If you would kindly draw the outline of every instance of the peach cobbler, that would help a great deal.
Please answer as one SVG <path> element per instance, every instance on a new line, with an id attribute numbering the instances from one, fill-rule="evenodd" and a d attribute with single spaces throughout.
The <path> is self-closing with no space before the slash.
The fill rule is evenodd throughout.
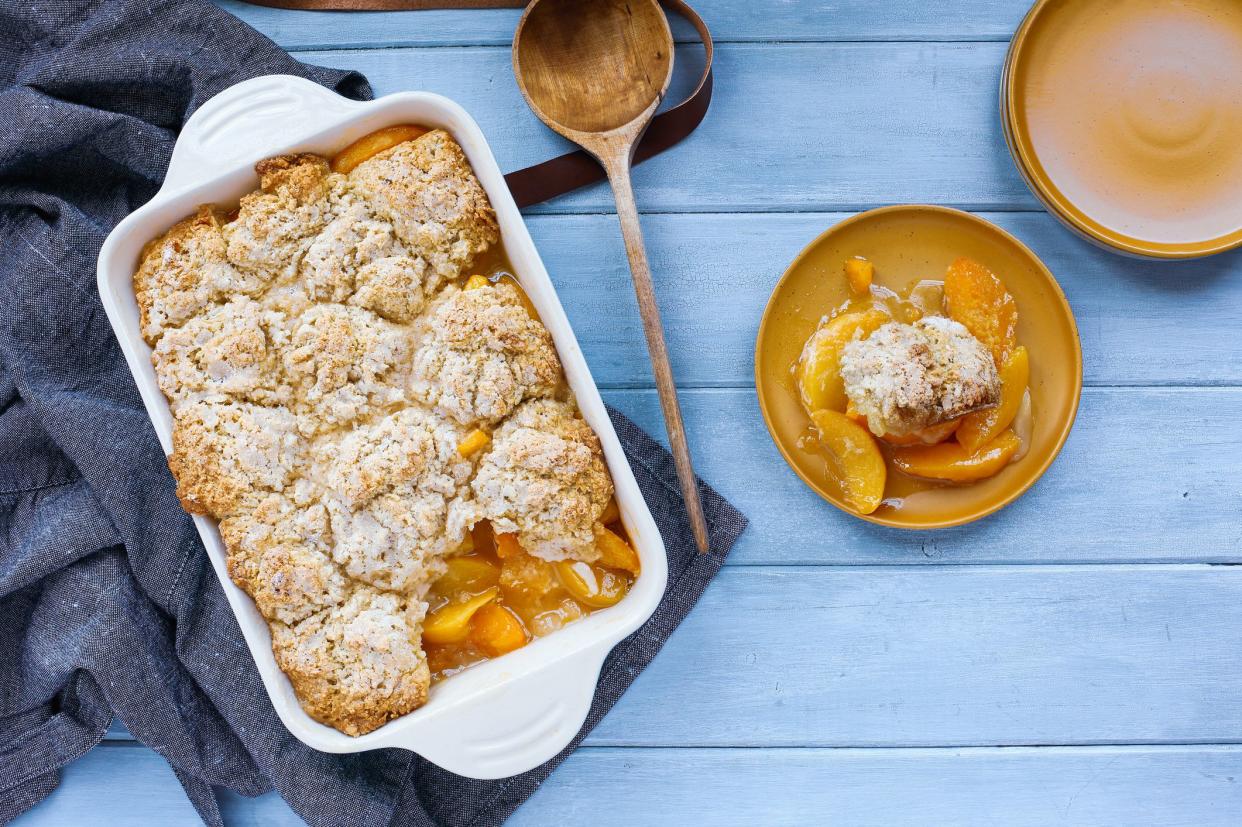
<path id="1" fill-rule="evenodd" d="M 843 264 L 852 297 L 823 318 L 792 367 L 801 401 L 811 424 L 800 445 L 827 456 L 829 474 L 848 506 L 863 515 L 883 508 L 900 509 L 905 496 L 932 486 L 972 483 L 992 476 L 1022 456 L 1030 440 L 1031 412 L 1028 352 L 1017 340 L 1017 307 L 1002 281 L 979 263 L 962 257 L 951 264 L 942 280 L 920 280 L 899 294 L 875 283 L 872 262 L 854 257 Z"/>
<path id="2" fill-rule="evenodd" d="M 174 419 L 171 467 L 184 508 L 217 519 L 232 579 L 250 595 L 269 626 L 275 656 L 309 715 L 350 735 L 364 734 L 426 703 L 431 683 L 484 659 L 501 656 L 625 596 L 641 567 L 620 520 L 599 438 L 580 416 L 551 336 L 507 265 L 493 208 L 458 144 L 444 131 L 402 125 L 367 135 L 330 159 L 311 154 L 279 156 L 256 164 L 261 186 L 232 210 L 207 204 L 145 247 L 134 281 L 143 334 Z"/>

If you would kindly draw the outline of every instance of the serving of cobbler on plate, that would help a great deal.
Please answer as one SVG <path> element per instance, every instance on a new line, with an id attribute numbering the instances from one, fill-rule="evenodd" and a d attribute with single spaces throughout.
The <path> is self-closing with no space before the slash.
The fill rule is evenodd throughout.
<path id="1" fill-rule="evenodd" d="M 365 136 L 330 159 L 312 154 L 281 155 L 256 164 L 260 186 L 235 207 L 205 205 L 146 246 L 133 281 L 145 340 L 174 419 L 171 467 L 184 508 L 215 519 L 227 550 L 229 573 L 268 622 L 275 656 L 308 715 L 349 735 L 362 735 L 426 703 L 431 684 L 479 661 L 499 657 L 625 596 L 641 568 L 621 522 L 599 440 L 580 416 L 549 333 L 509 267 L 492 208 L 458 143 L 445 131 L 404 124 Z"/>

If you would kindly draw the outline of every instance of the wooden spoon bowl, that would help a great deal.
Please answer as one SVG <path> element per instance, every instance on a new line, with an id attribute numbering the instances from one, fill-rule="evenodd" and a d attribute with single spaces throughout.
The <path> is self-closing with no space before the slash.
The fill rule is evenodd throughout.
<path id="1" fill-rule="evenodd" d="M 526 8 L 514 36 L 513 59 L 518 86 L 530 107 L 546 125 L 590 152 L 603 166 L 612 185 L 662 409 L 691 526 L 700 552 L 708 551 L 709 538 L 685 434 L 630 179 L 630 166 L 634 150 L 668 89 L 673 66 L 673 38 L 658 0 L 535 0 Z"/>
<path id="2" fill-rule="evenodd" d="M 670 81 L 673 64 L 672 39 L 665 16 L 655 2 L 626 2 L 622 0 L 541 0 L 530 7 L 520 24 L 514 47 L 515 69 L 525 97 L 540 119 L 562 134 L 603 133 L 629 126 L 646 114 L 649 118 L 664 95 Z"/>

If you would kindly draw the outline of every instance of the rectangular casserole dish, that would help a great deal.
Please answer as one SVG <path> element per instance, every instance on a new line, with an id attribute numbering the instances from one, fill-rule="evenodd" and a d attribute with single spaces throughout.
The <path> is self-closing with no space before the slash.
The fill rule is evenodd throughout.
<path id="1" fill-rule="evenodd" d="M 186 123 L 177 142 L 163 186 L 154 198 L 119 223 L 103 244 L 97 264 L 100 297 L 166 455 L 171 449 L 172 420 L 168 404 L 157 384 L 149 348 L 141 336 L 132 279 L 143 246 L 204 203 L 232 204 L 257 186 L 256 160 L 288 152 L 311 152 L 329 156 L 364 134 L 397 123 L 415 123 L 445 129 L 460 143 L 495 210 L 504 244 L 516 275 L 551 334 L 582 414 L 601 440 L 624 523 L 642 563 L 642 573 L 625 599 L 503 657 L 483 662 L 433 686 L 427 705 L 356 738 L 314 721 L 303 710 L 272 653 L 268 626 L 249 597 L 228 578 L 225 551 L 214 520 L 199 515 L 193 518 L 279 718 L 298 739 L 321 751 L 342 753 L 392 747 L 408 748 L 451 772 L 482 779 L 505 777 L 536 767 L 562 750 L 579 730 L 588 713 L 603 660 L 613 647 L 651 617 L 667 586 L 667 563 L 662 539 L 643 498 L 550 279 L 479 126 L 459 105 L 437 94 L 413 92 L 393 94 L 371 102 L 354 102 L 302 78 L 273 74 L 231 86 L 204 104 Z"/>

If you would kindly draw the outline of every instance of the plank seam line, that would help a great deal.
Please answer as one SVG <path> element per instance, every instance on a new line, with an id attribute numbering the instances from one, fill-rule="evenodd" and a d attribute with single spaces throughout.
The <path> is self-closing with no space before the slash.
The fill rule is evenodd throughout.
<path id="1" fill-rule="evenodd" d="M 726 217 L 738 215 L 762 215 L 835 216 L 846 216 L 882 205 L 875 204 L 854 208 L 794 208 L 788 209 L 732 210 L 707 209 L 702 211 L 686 210 L 646 209 L 640 210 L 642 216 L 684 216 L 707 217 Z M 585 208 L 581 210 L 554 212 L 547 209 L 537 211 L 533 208 L 522 213 L 528 218 L 575 216 L 588 217 L 615 217 L 615 210 Z M 982 209 L 975 212 L 987 213 L 991 212 L 1009 215 L 1048 215 L 1047 211 L 1041 209 L 1024 207 L 1019 208 L 996 210 Z"/>
<path id="2" fill-rule="evenodd" d="M 821 215 L 852 214 L 887 205 L 876 202 L 858 202 L 826 205 L 818 204 L 799 206 L 774 205 L 770 206 L 741 204 L 726 211 L 711 205 L 702 209 L 682 208 L 671 209 L 655 208 L 640 208 L 640 216 L 680 216 L 783 215 Z M 957 202 L 915 198 L 906 202 L 914 204 L 930 203 L 976 213 L 1049 215 L 1046 211 L 1027 205 L 1021 205 L 978 202 Z M 524 217 L 559 216 L 616 216 L 615 209 L 588 206 L 581 209 L 549 207 L 540 205 L 523 211 Z M 603 187 L 602 182 L 589 187 Z"/>
<path id="3" fill-rule="evenodd" d="M 610 751 L 627 752 L 638 751 L 797 752 L 817 751 L 826 753 L 928 751 L 972 752 L 980 754 L 1036 752 L 1040 751 L 1109 752 L 1119 751 L 1136 752 L 1173 752 L 1181 750 L 1191 751 L 1206 748 L 1211 751 L 1229 752 L 1242 750 L 1242 741 L 1204 741 L 1151 742 L 1129 741 L 1108 742 L 1104 741 L 1057 744 L 1016 744 L 994 745 L 979 744 L 957 745 L 861 745 L 839 746 L 801 745 L 777 745 L 771 746 L 703 744 L 676 745 L 660 744 L 647 745 L 633 744 L 584 744 L 578 747 L 578 751 Z M 150 748 L 130 736 L 130 738 L 113 738 L 99 742 L 99 746 L 110 748 Z"/>
<path id="4" fill-rule="evenodd" d="M 1011 36 L 1007 34 L 998 34 L 993 36 L 961 38 L 952 35 L 938 36 L 889 36 L 874 38 L 749 39 L 745 38 L 712 38 L 716 46 L 748 45 L 780 47 L 787 46 L 842 45 L 861 44 L 865 45 L 912 44 L 978 45 L 983 44 L 1008 43 Z M 399 41 L 374 46 L 325 44 L 302 44 L 285 48 L 291 55 L 321 53 L 370 53 L 391 51 L 440 50 L 452 49 L 467 50 L 506 50 L 511 48 L 509 40 L 498 40 L 483 42 L 425 42 Z M 684 39 L 677 38 L 674 45 L 692 47 L 699 45 L 699 40 L 690 38 Z"/>
<path id="5" fill-rule="evenodd" d="M 927 573 L 929 569 L 950 570 L 969 568 L 974 571 L 1024 569 L 1042 569 L 1052 573 L 1070 572 L 1081 573 L 1085 570 L 1116 571 L 1120 569 L 1149 572 L 1155 570 L 1182 571 L 1242 568 L 1242 561 L 1152 562 L 1148 563 L 1131 560 L 1095 561 L 1064 563 L 1040 561 L 1008 562 L 914 563 L 811 563 L 726 563 L 726 568 L 755 570 L 772 569 L 774 573 L 785 573 L 792 569 L 827 571 L 838 569 L 853 573 L 863 570 L 890 573 L 895 571 Z"/>

